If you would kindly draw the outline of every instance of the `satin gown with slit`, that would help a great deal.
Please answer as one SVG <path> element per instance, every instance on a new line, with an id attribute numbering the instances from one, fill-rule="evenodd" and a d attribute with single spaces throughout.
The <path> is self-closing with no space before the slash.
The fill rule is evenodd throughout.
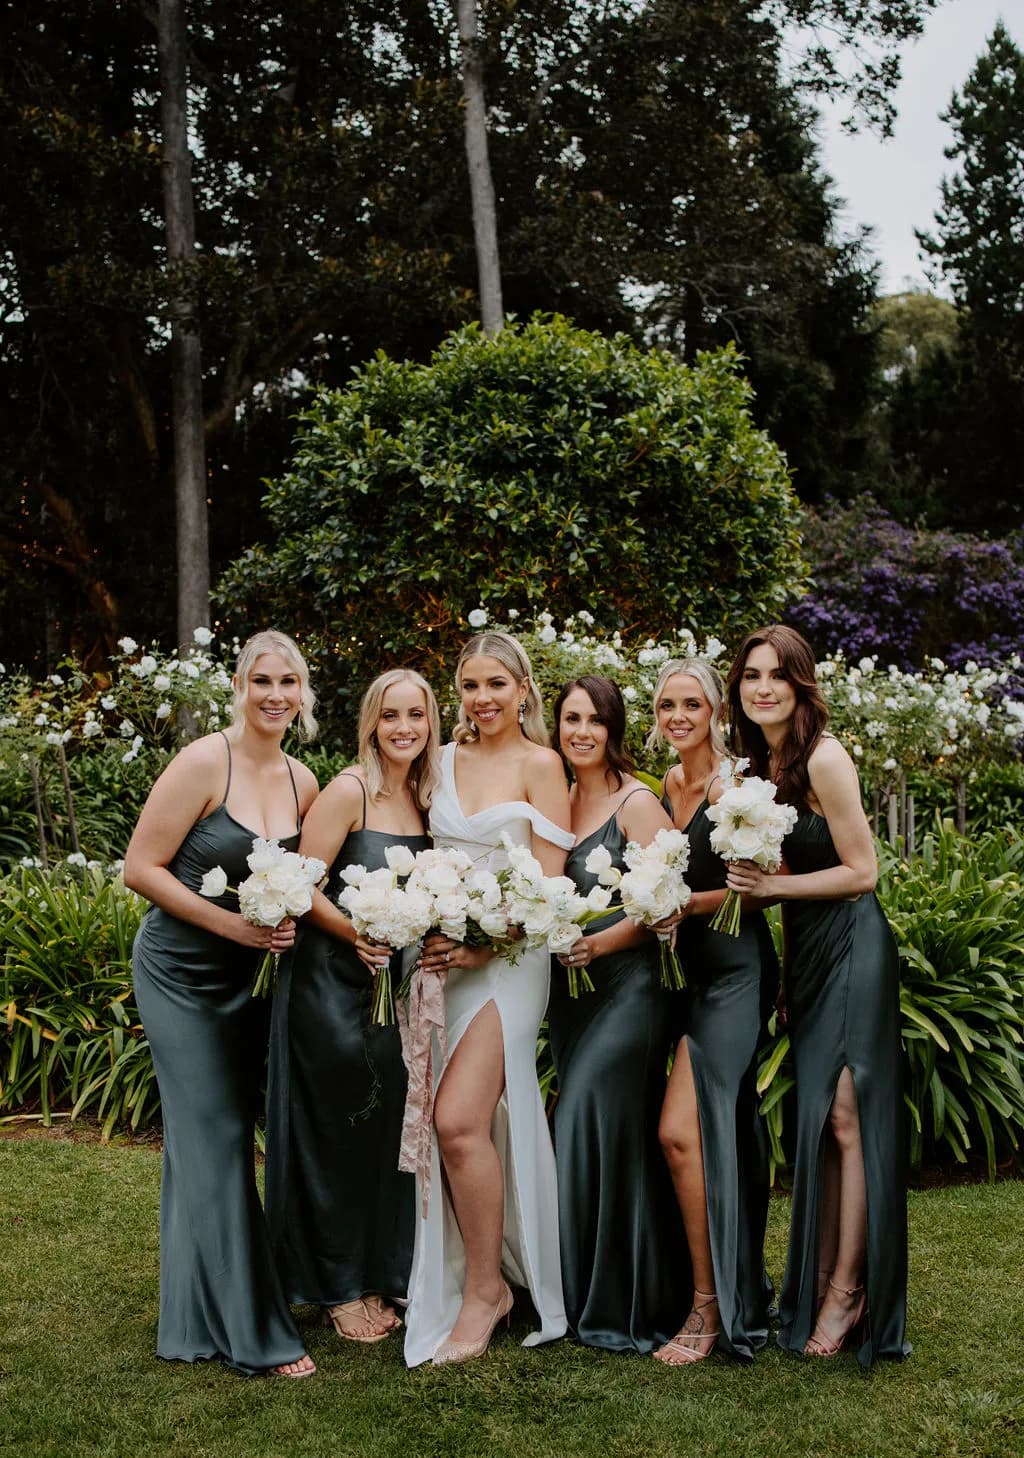
<path id="1" fill-rule="evenodd" d="M 523 1342 L 527 1347 L 563 1336 L 566 1330 L 559 1261 L 558 1214 L 554 1157 L 536 1075 L 536 1042 L 549 994 L 549 955 L 544 947 L 520 952 L 514 964 L 497 955 L 479 969 L 450 971 L 445 988 L 445 1022 L 449 1059 L 480 1010 L 493 1003 L 501 1023 L 506 1084 L 492 1121 L 492 1137 L 502 1165 L 505 1190 L 501 1266 L 510 1284 L 528 1290 L 540 1324 Z M 442 1173 L 436 1136 L 432 1137 L 429 1203 L 426 1217 L 417 1209 L 414 1255 L 406 1323 L 405 1360 L 411 1368 L 429 1360 L 453 1328 L 461 1306 L 464 1271 L 464 1253 L 460 1231 Z M 499 869 L 508 864 L 500 842 L 503 831 L 517 844 L 529 845 L 533 833 L 568 851 L 574 840 L 527 802 L 500 803 L 468 816 L 463 813 L 455 787 L 454 768 L 455 744 L 448 744 L 442 754 L 441 781 L 431 803 L 430 826 L 436 845 L 460 847 L 481 867 Z M 440 1068 L 440 1052 L 435 1039 L 434 1068 Z"/>
<path id="2" fill-rule="evenodd" d="M 855 1087 L 863 1152 L 867 1202 L 866 1335 L 857 1356 L 865 1368 L 877 1357 L 901 1358 L 911 1350 L 905 1340 L 907 1265 L 907 1223 L 898 951 L 890 927 L 874 893 L 850 901 L 817 899 L 786 901 L 784 911 L 787 941 L 786 997 L 796 1085 L 796 1143 L 789 1253 L 780 1304 L 779 1345 L 800 1353 L 814 1330 L 822 1197 L 824 1137 L 837 1084 L 843 1069 L 849 1067 Z M 805 809 L 783 844 L 786 861 L 793 874 L 805 874 L 841 864 L 824 817 Z"/>
<path id="3" fill-rule="evenodd" d="M 692 1284 L 683 1226 L 657 1134 L 670 1050 L 669 1007 L 661 982 L 658 945 L 653 936 L 641 944 L 594 959 L 587 966 L 595 990 L 569 997 L 566 969 L 554 959 L 547 1026 L 560 1089 L 552 1120 L 557 1172 L 562 1279 L 569 1330 L 582 1344 L 609 1350 L 648 1353 L 674 1336 L 689 1309 Z M 626 839 L 615 814 L 571 850 L 565 872 L 585 895 L 599 882 L 585 867 L 586 857 L 601 844 L 609 850 L 613 864 L 623 871 Z M 622 919 L 621 910 L 588 925 L 590 935 Z"/>
<path id="4" fill-rule="evenodd" d="M 757 1053 L 778 986 L 778 966 L 770 931 L 762 912 L 743 913 L 737 938 L 710 929 L 711 916 L 689 916 L 678 926 L 677 949 L 688 986 L 678 997 L 681 1035 L 686 1036 L 700 1125 L 709 1235 L 720 1319 L 719 1350 L 747 1362 L 767 1342 L 772 1288 L 766 1273 L 763 1254 L 769 1195 L 769 1150 L 756 1093 Z M 691 845 L 687 882 L 695 892 L 725 889 L 726 865 L 711 847 L 712 822 L 706 816 L 706 798 L 685 828 Z"/>
<path id="5" fill-rule="evenodd" d="M 161 1098 L 164 1143 L 160 1215 L 160 1298 L 157 1347 L 159 1357 L 189 1361 L 216 1358 L 246 1375 L 298 1360 L 304 1353 L 273 1259 L 254 1171 L 254 1127 L 259 1112 L 270 1017 L 270 1001 L 250 996 L 261 955 L 152 906 L 144 917 L 132 948 L 135 997 L 152 1054 Z M 190 829 L 168 869 L 188 888 L 198 892 L 204 873 L 219 864 L 235 888 L 250 873 L 246 862 L 255 836 L 226 810 L 230 778 L 230 745 L 224 803 Z M 227 892 L 217 903 L 237 911 L 237 897 Z M 291 850 L 298 845 L 298 833 L 280 842 Z"/>
<path id="6" fill-rule="evenodd" d="M 279 989 L 274 1001 L 268 1086 L 266 1208 L 272 1246 L 289 1301 L 329 1306 L 373 1294 L 405 1299 L 412 1259 L 415 1191 L 413 1177 L 397 1170 L 406 1085 L 398 1027 L 370 1024 L 374 980 L 352 945 L 313 925 L 303 925 L 292 953 L 282 960 Z M 325 894 L 334 903 L 343 885 L 341 869 L 356 863 L 371 871 L 386 865 L 385 850 L 400 843 L 414 852 L 428 847 L 428 838 L 372 830 L 362 827 L 348 834 L 330 869 Z M 400 980 L 402 956 L 394 955 L 388 973 L 395 988 Z"/>

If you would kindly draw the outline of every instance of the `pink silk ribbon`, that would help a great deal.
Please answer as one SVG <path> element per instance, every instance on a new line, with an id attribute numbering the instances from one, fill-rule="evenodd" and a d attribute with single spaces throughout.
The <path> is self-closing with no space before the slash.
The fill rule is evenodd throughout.
<path id="1" fill-rule="evenodd" d="M 444 992 L 447 972 L 425 973 L 418 963 L 412 976 L 407 1007 L 401 1000 L 397 1001 L 397 1016 L 400 1030 L 403 1058 L 408 1072 L 408 1089 L 404 1113 L 398 1166 L 401 1171 L 415 1174 L 420 1188 L 422 1218 L 426 1218 L 429 1206 L 434 1100 L 433 1031 L 437 1032 L 443 1067 L 448 1058 L 445 1022 L 445 1003 Z"/>

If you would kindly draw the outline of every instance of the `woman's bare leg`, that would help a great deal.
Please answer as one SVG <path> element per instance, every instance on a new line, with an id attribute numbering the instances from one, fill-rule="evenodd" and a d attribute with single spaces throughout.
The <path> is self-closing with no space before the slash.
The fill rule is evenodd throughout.
<path id="1" fill-rule="evenodd" d="M 672 1342 L 654 1354 L 672 1366 L 686 1361 L 673 1347 L 682 1347 L 692 1350 L 696 1356 L 705 1356 L 712 1348 L 711 1334 L 717 1334 L 719 1323 L 717 1301 L 713 1299 L 716 1289 L 709 1233 L 703 1156 L 698 1107 L 687 1038 L 679 1042 L 665 1097 L 659 1128 L 659 1137 L 672 1179 L 687 1236 L 695 1287 L 694 1305 L 682 1329 Z"/>
<path id="2" fill-rule="evenodd" d="M 444 1073 L 434 1110 L 434 1124 L 441 1156 L 465 1250 L 465 1280 L 462 1306 L 449 1338 L 454 1341 L 474 1341 L 491 1318 L 503 1290 L 500 1263 L 503 1228 L 504 1184 L 501 1162 L 490 1135 L 493 1115 L 504 1088 L 504 1051 L 500 1017 L 493 1001 L 480 1010 L 462 1037 Z"/>
<path id="3" fill-rule="evenodd" d="M 844 1068 L 838 1081 L 830 1115 L 830 1131 L 838 1152 L 838 1176 L 835 1262 L 811 1341 L 834 1345 L 842 1340 L 862 1305 L 860 1289 L 864 1280 L 866 1245 L 867 1211 L 863 1153 L 855 1085 L 849 1068 Z"/>

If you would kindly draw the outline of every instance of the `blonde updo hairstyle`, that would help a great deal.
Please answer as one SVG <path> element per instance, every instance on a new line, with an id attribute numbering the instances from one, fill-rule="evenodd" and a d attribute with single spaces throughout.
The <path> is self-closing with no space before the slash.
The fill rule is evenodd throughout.
<path id="1" fill-rule="evenodd" d="M 258 631 L 243 644 L 236 661 L 231 709 L 231 725 L 242 722 L 248 691 L 248 680 L 258 659 L 265 654 L 279 654 L 300 679 L 300 709 L 295 721 L 299 738 L 304 741 L 313 740 L 319 730 L 314 714 L 316 696 L 311 687 L 308 666 L 297 644 L 290 636 L 276 629 Z"/>
<path id="2" fill-rule="evenodd" d="M 366 789 L 370 800 L 375 802 L 388 796 L 385 768 L 376 733 L 383 709 L 383 700 L 388 689 L 398 683 L 407 682 L 420 689 L 424 695 L 429 731 L 427 743 L 410 766 L 408 781 L 417 805 L 423 812 L 429 808 L 433 791 L 439 781 L 439 761 L 441 737 L 440 717 L 435 695 L 426 680 L 417 671 L 397 667 L 379 675 L 368 687 L 361 700 L 358 725 L 358 761 L 364 772 Z"/>
<path id="3" fill-rule="evenodd" d="M 726 700 L 724 681 L 716 668 L 702 658 L 670 659 L 661 668 L 653 695 L 654 724 L 645 742 L 649 751 L 660 749 L 666 742 L 658 721 L 658 705 L 670 679 L 677 675 L 691 676 L 697 681 L 712 711 L 710 726 L 710 744 L 713 754 L 720 759 L 727 756 L 722 719 Z"/>
<path id="4" fill-rule="evenodd" d="M 461 701 L 462 666 L 472 656 L 486 656 L 498 660 L 519 685 L 525 680 L 528 686 L 523 708 L 522 732 L 531 741 L 544 747 L 551 746 L 545 721 L 541 699 L 533 679 L 531 665 L 527 655 L 516 639 L 506 633 L 493 631 L 476 634 L 465 644 L 460 654 L 455 673 L 455 686 L 460 699 L 457 721 L 452 734 L 457 744 L 470 742 L 477 738 L 478 730 L 466 713 Z"/>

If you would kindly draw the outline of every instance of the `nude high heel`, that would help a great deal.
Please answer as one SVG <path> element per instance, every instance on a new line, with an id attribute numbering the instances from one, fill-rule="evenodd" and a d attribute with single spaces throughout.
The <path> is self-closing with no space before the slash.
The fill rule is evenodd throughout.
<path id="1" fill-rule="evenodd" d="M 458 1364 L 484 1355 L 494 1331 L 499 1322 L 504 1319 L 509 1323 L 514 1300 L 513 1294 L 507 1283 L 503 1281 L 503 1291 L 496 1304 L 492 1316 L 479 1337 L 472 1341 L 448 1341 L 442 1344 L 433 1355 L 432 1362 L 435 1366 Z"/>
<path id="2" fill-rule="evenodd" d="M 828 1287 L 850 1298 L 860 1296 L 853 1311 L 851 1322 L 837 1342 L 817 1334 L 818 1328 L 816 1323 L 815 1329 L 804 1348 L 804 1355 L 824 1359 L 833 1358 L 846 1348 L 851 1347 L 859 1340 L 862 1334 L 866 1315 L 866 1292 L 864 1286 L 845 1288 L 838 1285 L 829 1278 Z"/>

